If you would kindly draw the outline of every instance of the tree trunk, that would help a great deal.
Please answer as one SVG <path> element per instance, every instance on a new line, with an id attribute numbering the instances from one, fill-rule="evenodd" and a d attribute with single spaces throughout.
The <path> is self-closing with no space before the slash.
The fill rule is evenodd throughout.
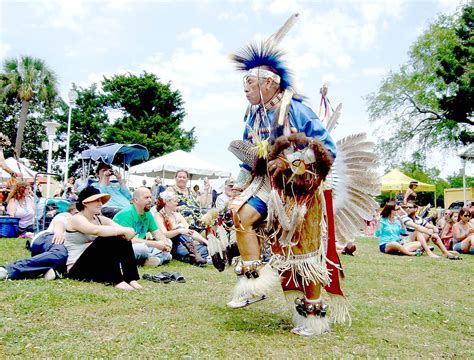
<path id="1" fill-rule="evenodd" d="M 29 101 L 23 100 L 22 99 L 22 104 L 21 108 L 20 117 L 16 138 L 15 145 L 15 151 L 18 158 L 20 157 L 22 144 L 23 140 L 24 132 L 26 124 L 29 105 Z"/>

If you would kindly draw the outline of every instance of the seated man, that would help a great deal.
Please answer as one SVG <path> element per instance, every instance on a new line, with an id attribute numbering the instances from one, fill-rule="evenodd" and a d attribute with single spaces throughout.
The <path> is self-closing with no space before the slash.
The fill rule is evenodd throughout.
<path id="1" fill-rule="evenodd" d="M 406 205 L 402 205 L 402 209 L 407 213 L 401 219 L 404 224 L 409 235 L 409 241 L 419 241 L 423 249 L 429 257 L 438 258 L 439 256 L 433 253 L 431 249 L 428 247 L 427 243 L 430 239 L 438 247 L 446 258 L 455 260 L 460 258 L 458 256 L 449 252 L 445 246 L 438 233 L 439 231 L 437 227 L 426 220 L 416 215 L 416 213 L 418 206 L 412 202 L 408 202 Z"/>
<path id="2" fill-rule="evenodd" d="M 233 192 L 234 180 L 230 178 L 225 181 L 225 183 L 224 192 L 217 197 L 215 206 L 220 213 L 227 211 L 229 203 L 233 196 Z"/>
<path id="3" fill-rule="evenodd" d="M 96 173 L 99 179 L 98 183 L 93 185 L 101 191 L 101 193 L 109 194 L 111 197 L 109 201 L 102 207 L 102 214 L 107 217 L 112 218 L 121 210 L 129 206 L 132 196 L 119 172 L 113 171 L 110 165 L 100 162 L 97 168 Z M 114 174 L 118 182 L 119 183 L 112 183 L 110 178 Z"/>
<path id="4" fill-rule="evenodd" d="M 32 257 L 14 262 L 0 268 L 0 279 L 9 279 L 13 280 L 33 278 L 41 276 L 48 280 L 55 279 L 57 275 L 65 272 L 65 267 L 68 255 L 64 244 L 63 246 L 65 229 L 65 224 L 77 211 L 75 204 L 70 204 L 66 213 L 61 213 L 56 216 L 51 223 L 48 229 L 37 234 L 31 241 L 30 249 Z"/>
<path id="5" fill-rule="evenodd" d="M 156 200 L 160 193 L 166 190 L 165 186 L 161 184 L 163 183 L 162 182 L 161 177 L 157 176 L 154 181 L 154 183 L 151 189 L 152 195 L 152 202 L 153 204 L 156 203 Z"/>
<path id="6" fill-rule="evenodd" d="M 171 260 L 171 243 L 158 228 L 153 216 L 150 212 L 152 203 L 151 198 L 151 191 L 145 187 L 139 187 L 133 194 L 132 201 L 132 205 L 130 205 L 116 214 L 113 219 L 117 223 L 125 227 L 130 227 L 135 229 L 136 235 L 131 241 L 138 265 L 158 266 Z M 146 240 L 146 235 L 149 231 L 155 240 Z"/>

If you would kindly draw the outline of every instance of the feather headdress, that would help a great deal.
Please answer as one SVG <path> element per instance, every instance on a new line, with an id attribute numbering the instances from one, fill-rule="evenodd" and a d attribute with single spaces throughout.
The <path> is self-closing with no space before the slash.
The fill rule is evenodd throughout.
<path id="1" fill-rule="evenodd" d="M 234 54 L 230 55 L 231 60 L 236 64 L 238 70 L 247 71 L 260 66 L 267 66 L 280 77 L 280 88 L 283 90 L 293 87 L 293 77 L 291 72 L 283 60 L 284 52 L 277 47 L 280 41 L 281 41 L 298 19 L 299 14 L 294 14 L 286 21 L 284 25 L 268 38 L 267 40 L 260 43 L 251 43 Z"/>
<path id="2" fill-rule="evenodd" d="M 284 52 L 276 47 L 275 47 L 273 42 L 264 42 L 262 43 L 251 43 L 236 53 L 231 55 L 231 59 L 237 66 L 237 70 L 248 71 L 259 66 L 267 66 L 280 77 L 280 88 L 284 90 L 292 87 L 293 83 L 291 71 L 287 67 L 285 63 L 282 59 Z"/>

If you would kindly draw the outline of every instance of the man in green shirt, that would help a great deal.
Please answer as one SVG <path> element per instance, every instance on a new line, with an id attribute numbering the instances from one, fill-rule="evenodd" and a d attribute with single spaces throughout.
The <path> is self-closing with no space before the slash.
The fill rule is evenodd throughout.
<path id="1" fill-rule="evenodd" d="M 131 205 L 123 209 L 114 216 L 113 220 L 120 225 L 127 227 L 131 227 L 135 229 L 136 235 L 132 242 L 136 260 L 139 265 L 158 266 L 171 260 L 171 241 L 167 239 L 159 229 L 150 211 L 152 203 L 151 192 L 147 187 L 139 187 L 133 194 Z M 147 240 L 145 235 L 149 232 L 153 235 L 153 240 Z"/>

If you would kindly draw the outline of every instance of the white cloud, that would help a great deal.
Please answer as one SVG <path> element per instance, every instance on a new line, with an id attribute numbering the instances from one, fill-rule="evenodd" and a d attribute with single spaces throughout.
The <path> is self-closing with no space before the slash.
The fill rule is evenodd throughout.
<path id="1" fill-rule="evenodd" d="M 177 36 L 177 39 L 182 42 L 181 47 L 177 47 L 171 55 L 166 58 L 159 53 L 147 59 L 145 63 L 140 64 L 139 68 L 155 73 L 164 81 L 171 81 L 175 87 L 179 88 L 185 94 L 190 95 L 209 85 L 221 83 L 227 79 L 235 73 L 232 68 L 227 56 L 222 50 L 222 45 L 213 34 L 205 33 L 200 28 L 193 28 L 188 31 Z"/>
<path id="2" fill-rule="evenodd" d="M 350 66 L 352 64 L 352 60 L 351 56 L 347 55 L 340 55 L 336 57 L 335 62 L 337 66 L 343 70 L 347 70 Z"/>
<path id="3" fill-rule="evenodd" d="M 217 15 L 218 20 L 226 21 L 245 22 L 248 22 L 248 16 L 246 13 L 226 12 L 222 12 Z"/>
<path id="4" fill-rule="evenodd" d="M 441 12 L 446 13 L 453 13 L 459 6 L 464 5 L 469 3 L 469 0 L 438 0 L 438 4 L 437 5 Z"/>
<path id="5" fill-rule="evenodd" d="M 359 4 L 364 21 L 374 23 L 379 21 L 380 19 L 389 17 L 398 18 L 402 15 L 405 2 L 404 0 L 386 0 L 388 1 L 364 2 Z"/>
<path id="6" fill-rule="evenodd" d="M 300 8 L 297 0 L 274 0 L 268 5 L 267 9 L 270 13 L 277 14 L 290 14 L 296 11 Z"/>
<path id="7" fill-rule="evenodd" d="M 8 54 L 11 48 L 11 44 L 7 43 L 0 43 L 0 58 L 4 58 L 9 55 Z"/>
<path id="8" fill-rule="evenodd" d="M 382 67 L 371 67 L 367 68 L 363 68 L 361 73 L 362 73 L 363 76 L 378 77 L 380 77 L 385 75 L 389 72 L 388 71 L 386 68 Z"/>

